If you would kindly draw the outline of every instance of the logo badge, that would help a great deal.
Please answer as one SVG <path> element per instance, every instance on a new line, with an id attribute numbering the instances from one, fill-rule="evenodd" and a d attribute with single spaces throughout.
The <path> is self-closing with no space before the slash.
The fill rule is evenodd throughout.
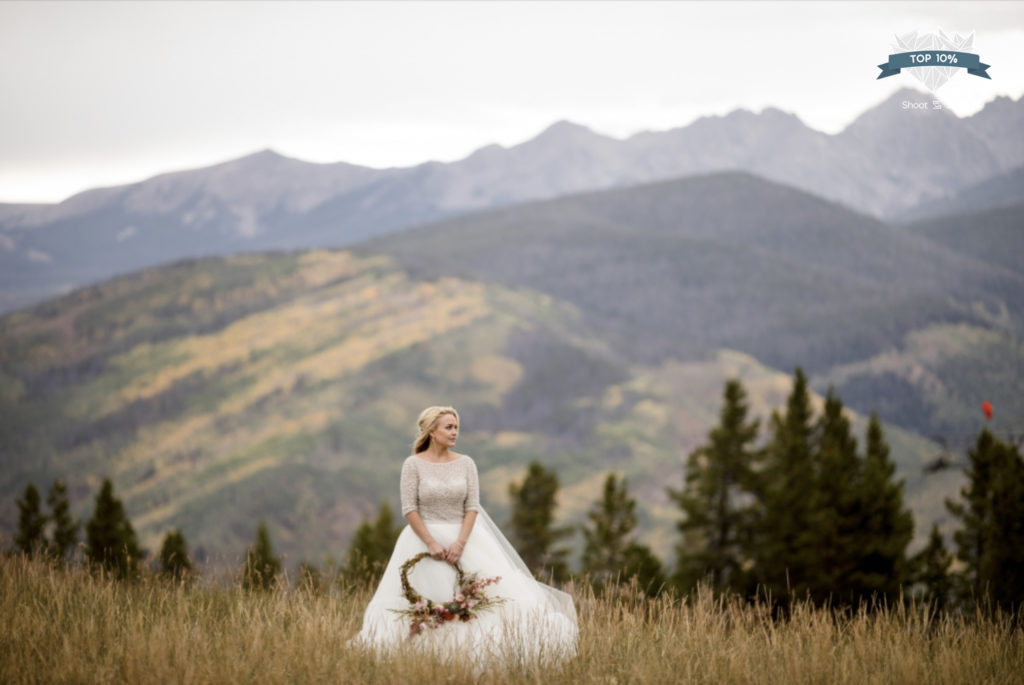
<path id="1" fill-rule="evenodd" d="M 903 68 L 907 70 L 931 91 L 935 92 L 942 86 L 959 73 L 957 69 L 966 69 L 969 74 L 990 79 L 986 71 L 991 65 L 981 63 L 978 55 L 973 51 L 974 33 L 965 37 L 955 33 L 952 39 L 939 29 L 938 34 L 920 34 L 916 31 L 902 36 L 896 36 L 896 43 L 892 49 L 900 51 L 888 56 L 888 62 L 878 65 L 882 72 L 876 80 L 899 74 Z"/>

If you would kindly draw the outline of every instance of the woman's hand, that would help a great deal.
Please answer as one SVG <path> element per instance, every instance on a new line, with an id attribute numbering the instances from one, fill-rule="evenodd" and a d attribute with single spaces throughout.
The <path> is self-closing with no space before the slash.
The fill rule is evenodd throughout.
<path id="1" fill-rule="evenodd" d="M 428 552 L 433 559 L 438 560 L 447 559 L 447 551 L 435 540 L 433 540 L 427 544 Z"/>
<path id="2" fill-rule="evenodd" d="M 461 557 L 465 547 L 464 543 L 458 540 L 457 540 L 451 544 L 445 552 L 444 560 L 453 565 L 457 563 Z"/>

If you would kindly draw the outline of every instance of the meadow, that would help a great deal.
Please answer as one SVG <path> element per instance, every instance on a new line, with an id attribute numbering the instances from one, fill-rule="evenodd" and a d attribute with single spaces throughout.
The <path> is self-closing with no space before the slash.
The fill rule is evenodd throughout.
<path id="1" fill-rule="evenodd" d="M 357 632 L 370 591 L 313 591 L 282 588 L 272 592 L 247 592 L 230 585 L 172 583 L 150 576 L 128 583 L 98 577 L 80 568 L 63 569 L 17 556 L 0 557 L 0 683 L 402 683 L 713 683 L 1019 683 L 1024 669 L 1024 632 L 1007 616 L 937 614 L 923 606 L 902 606 L 847 614 L 797 603 L 786 620 L 773 620 L 768 606 L 717 599 L 706 593 L 646 600 L 628 591 L 615 598 L 599 598 L 584 590 L 575 591 L 581 631 L 578 657 L 560 664 L 524 664 L 480 670 L 469 661 L 442 661 L 405 652 L 383 659 L 347 646 L 346 641 Z"/>

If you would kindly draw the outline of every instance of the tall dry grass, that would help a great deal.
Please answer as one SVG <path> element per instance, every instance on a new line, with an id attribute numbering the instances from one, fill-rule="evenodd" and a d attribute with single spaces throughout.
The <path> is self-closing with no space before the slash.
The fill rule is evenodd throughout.
<path id="1" fill-rule="evenodd" d="M 844 616 L 805 605 L 796 606 L 788 620 L 774 621 L 765 607 L 718 601 L 703 593 L 682 602 L 668 598 L 647 602 L 635 597 L 601 599 L 585 593 L 577 597 L 581 631 L 578 657 L 560 665 L 523 665 L 474 671 L 472 663 L 447 663 L 405 653 L 379 659 L 346 646 L 346 640 L 358 630 L 368 593 L 245 592 L 236 588 L 170 585 L 151 578 L 130 584 L 94 577 L 80 569 L 66 571 L 18 557 L 0 558 L 0 683 L 408 683 L 413 682 L 578 683 L 1020 683 L 1024 672 L 1024 636 L 1007 618 L 959 617 L 932 614 L 925 608 L 901 608 Z"/>

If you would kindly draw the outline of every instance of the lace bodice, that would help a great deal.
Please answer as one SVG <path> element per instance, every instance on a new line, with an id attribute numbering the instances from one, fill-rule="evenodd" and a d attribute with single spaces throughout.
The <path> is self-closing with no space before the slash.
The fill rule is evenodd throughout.
<path id="1" fill-rule="evenodd" d="M 464 455 L 452 461 L 436 463 L 427 461 L 417 456 L 409 456 L 404 463 L 401 474 L 401 500 L 403 516 L 416 509 L 424 521 L 436 521 L 457 522 L 462 520 L 466 511 L 480 511 L 478 474 L 474 461 L 469 457 Z"/>

